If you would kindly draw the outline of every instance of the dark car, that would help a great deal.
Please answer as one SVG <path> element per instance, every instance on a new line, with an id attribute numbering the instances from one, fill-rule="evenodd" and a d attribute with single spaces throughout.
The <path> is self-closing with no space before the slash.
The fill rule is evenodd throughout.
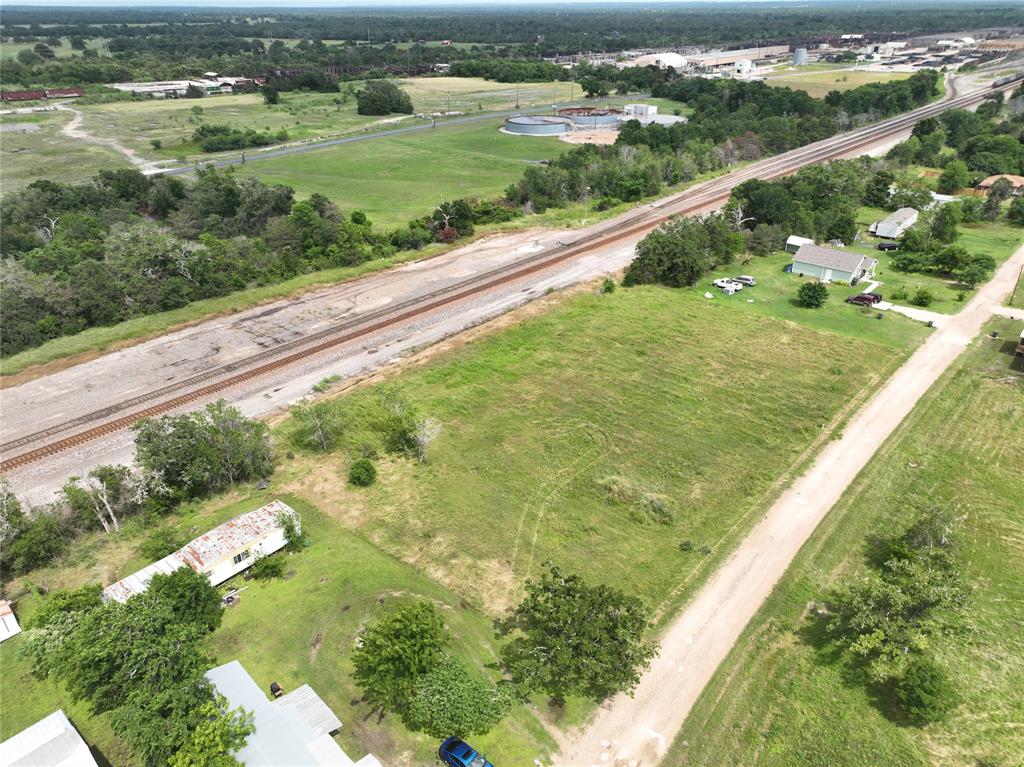
<path id="1" fill-rule="evenodd" d="M 847 298 L 845 302 L 852 304 L 864 306 L 871 306 L 877 302 L 871 294 L 863 293 L 858 293 Z"/>
<path id="2" fill-rule="evenodd" d="M 485 757 L 463 741 L 454 737 L 449 737 L 439 746 L 438 755 L 442 762 L 450 767 L 494 767 Z"/>
<path id="3" fill-rule="evenodd" d="M 875 292 L 864 292 L 863 295 L 870 296 L 875 304 L 880 303 L 883 299 L 882 294 Z"/>
<path id="4" fill-rule="evenodd" d="M 882 242 L 877 245 L 877 250 L 882 251 L 895 251 L 899 249 L 899 244 L 894 242 Z"/>

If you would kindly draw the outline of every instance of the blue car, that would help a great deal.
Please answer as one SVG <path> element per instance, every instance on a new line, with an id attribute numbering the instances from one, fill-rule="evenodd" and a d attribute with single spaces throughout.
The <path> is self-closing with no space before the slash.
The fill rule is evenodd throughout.
<path id="1" fill-rule="evenodd" d="M 450 767 L 494 767 L 485 757 L 463 741 L 454 737 L 449 737 L 439 746 L 438 755 L 442 762 Z"/>

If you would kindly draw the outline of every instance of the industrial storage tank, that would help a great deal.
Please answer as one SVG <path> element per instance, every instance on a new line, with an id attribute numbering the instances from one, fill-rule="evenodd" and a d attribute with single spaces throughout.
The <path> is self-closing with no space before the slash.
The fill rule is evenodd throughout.
<path id="1" fill-rule="evenodd" d="M 798 66 L 806 64 L 807 60 L 807 48 L 795 48 L 793 56 L 793 64 Z"/>
<path id="2" fill-rule="evenodd" d="M 539 136 L 552 135 L 561 135 L 567 133 L 571 130 L 571 121 L 567 118 L 558 116 L 542 115 L 515 115 L 507 118 L 504 123 L 504 130 L 509 133 L 523 135 L 535 135 Z"/>
<path id="3" fill-rule="evenodd" d="M 558 115 L 569 119 L 576 128 L 590 128 L 613 127 L 617 125 L 622 114 L 621 110 L 612 108 L 600 107 L 572 107 L 559 110 Z"/>

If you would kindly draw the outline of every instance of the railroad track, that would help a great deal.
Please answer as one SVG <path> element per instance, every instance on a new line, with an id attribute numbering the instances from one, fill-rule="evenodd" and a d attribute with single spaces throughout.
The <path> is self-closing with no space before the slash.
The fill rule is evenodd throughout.
<path id="1" fill-rule="evenodd" d="M 950 108 L 971 106 L 993 90 L 986 89 L 953 96 L 894 118 L 769 158 L 703 183 L 612 220 L 571 243 L 552 248 L 510 264 L 387 307 L 336 324 L 318 332 L 83 415 L 52 427 L 0 444 L 0 455 L 40 443 L 44 443 L 0 461 L 0 471 L 6 472 L 123 429 L 143 418 L 168 412 L 190 403 L 206 399 L 241 384 L 274 372 L 348 342 L 524 278 L 581 255 L 647 233 L 672 216 L 691 214 L 725 203 L 734 187 L 748 179 L 772 179 L 787 175 L 808 164 L 838 157 L 875 143 Z"/>

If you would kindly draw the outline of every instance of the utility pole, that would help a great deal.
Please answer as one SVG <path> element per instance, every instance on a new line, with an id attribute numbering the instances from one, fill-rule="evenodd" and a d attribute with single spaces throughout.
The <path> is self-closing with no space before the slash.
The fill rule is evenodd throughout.
<path id="1" fill-rule="evenodd" d="M 451 113 L 451 99 L 450 88 L 447 92 L 447 114 L 450 115 Z"/>

